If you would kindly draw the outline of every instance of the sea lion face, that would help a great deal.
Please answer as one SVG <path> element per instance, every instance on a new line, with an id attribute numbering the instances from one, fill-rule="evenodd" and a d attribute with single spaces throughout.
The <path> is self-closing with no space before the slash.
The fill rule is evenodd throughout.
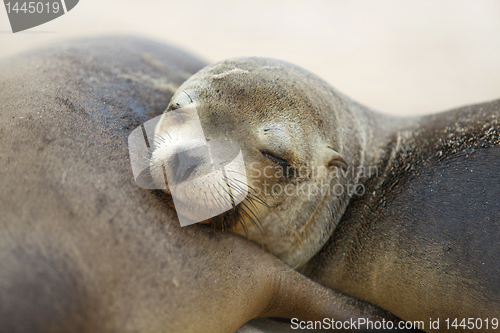
<path id="1" fill-rule="evenodd" d="M 194 219 L 200 210 L 222 207 L 224 212 L 204 221 L 222 229 L 229 229 L 263 245 L 291 266 L 303 264 L 322 246 L 331 233 L 331 222 L 338 203 L 345 196 L 338 188 L 346 183 L 339 168 L 347 168 L 347 162 L 341 157 L 342 149 L 333 125 L 336 120 L 335 110 L 325 109 L 331 96 L 327 84 L 308 72 L 293 65 L 275 60 L 256 58 L 237 58 L 206 67 L 186 81 L 174 95 L 168 108 L 156 128 L 155 135 L 156 144 L 150 161 L 152 178 L 162 184 L 166 171 L 168 180 L 167 193 L 172 194 L 171 179 L 176 178 L 176 200 L 184 202 L 185 209 L 179 213 Z M 218 177 L 214 170 L 214 160 L 225 160 L 226 165 L 236 158 L 240 150 L 244 163 L 239 172 L 226 172 L 223 177 Z M 172 166 L 170 173 L 161 167 L 167 162 Z M 229 194 L 230 199 L 221 197 Z M 222 180 L 228 180 L 227 187 Z M 177 186 L 182 181 L 184 187 Z"/>

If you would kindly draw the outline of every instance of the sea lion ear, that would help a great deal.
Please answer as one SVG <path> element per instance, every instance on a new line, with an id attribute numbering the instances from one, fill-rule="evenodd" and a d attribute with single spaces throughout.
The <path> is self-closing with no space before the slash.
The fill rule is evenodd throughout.
<path id="1" fill-rule="evenodd" d="M 174 110 L 182 108 L 190 104 L 194 103 L 192 97 L 191 99 L 190 93 L 192 94 L 192 90 L 189 94 L 187 91 L 179 91 L 181 92 L 175 94 L 172 98 L 168 107 L 166 111 Z"/>
<path id="2" fill-rule="evenodd" d="M 332 148 L 328 146 L 327 153 L 327 157 L 326 161 L 328 167 L 339 167 L 345 171 L 347 170 L 349 165 L 348 165 L 347 161 L 343 158 L 343 156 Z"/>

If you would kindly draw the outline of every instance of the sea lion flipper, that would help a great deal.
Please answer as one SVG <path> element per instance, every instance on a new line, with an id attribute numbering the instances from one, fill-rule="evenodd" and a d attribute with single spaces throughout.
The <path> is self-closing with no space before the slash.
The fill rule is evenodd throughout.
<path id="1" fill-rule="evenodd" d="M 358 322 L 359 318 L 372 321 L 387 321 L 398 322 L 400 319 L 386 311 L 373 305 L 343 294 L 325 287 L 313 281 L 294 270 L 287 269 L 280 272 L 276 272 L 274 276 L 272 297 L 267 308 L 257 317 L 280 317 L 293 319 L 292 323 L 300 321 L 350 321 Z M 355 330 L 363 328 L 357 326 Z"/>

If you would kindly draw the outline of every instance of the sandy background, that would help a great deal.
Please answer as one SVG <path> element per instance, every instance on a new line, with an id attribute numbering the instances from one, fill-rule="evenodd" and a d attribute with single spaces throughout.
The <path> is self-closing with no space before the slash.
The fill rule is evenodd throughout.
<path id="1" fill-rule="evenodd" d="M 234 56 L 249 55 L 267 56 L 288 60 L 314 72 L 351 97 L 380 111 L 396 114 L 420 114 L 443 110 L 462 105 L 500 98 L 500 0 L 463 1 L 459 0 L 353 0 L 267 1 L 259 0 L 250 2 L 222 0 L 211 1 L 109 0 L 81 0 L 74 9 L 58 19 L 23 32 L 12 34 L 5 9 L 0 8 L 0 57 L 10 56 L 27 49 L 52 42 L 78 37 L 115 34 L 132 34 L 170 43 L 193 53 L 210 62 Z"/>

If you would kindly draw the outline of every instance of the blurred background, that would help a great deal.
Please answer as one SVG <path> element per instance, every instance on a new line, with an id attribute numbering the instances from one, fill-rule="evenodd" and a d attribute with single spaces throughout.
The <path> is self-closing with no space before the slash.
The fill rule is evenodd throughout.
<path id="1" fill-rule="evenodd" d="M 263 1 L 198 0 L 184 1 L 152 0 L 81 0 L 75 8 L 61 17 L 32 29 L 12 34 L 5 9 L 0 9 L 0 58 L 14 55 L 25 50 L 52 42 L 78 37 L 117 34 L 137 35 L 171 44 L 194 54 L 208 62 L 212 62 L 235 56 L 252 55 L 280 58 L 299 65 L 319 75 L 341 91 L 358 101 L 382 112 L 403 115 L 432 113 L 463 105 L 500 98 L 500 0 L 313 0 L 305 1 L 289 0 Z"/>

